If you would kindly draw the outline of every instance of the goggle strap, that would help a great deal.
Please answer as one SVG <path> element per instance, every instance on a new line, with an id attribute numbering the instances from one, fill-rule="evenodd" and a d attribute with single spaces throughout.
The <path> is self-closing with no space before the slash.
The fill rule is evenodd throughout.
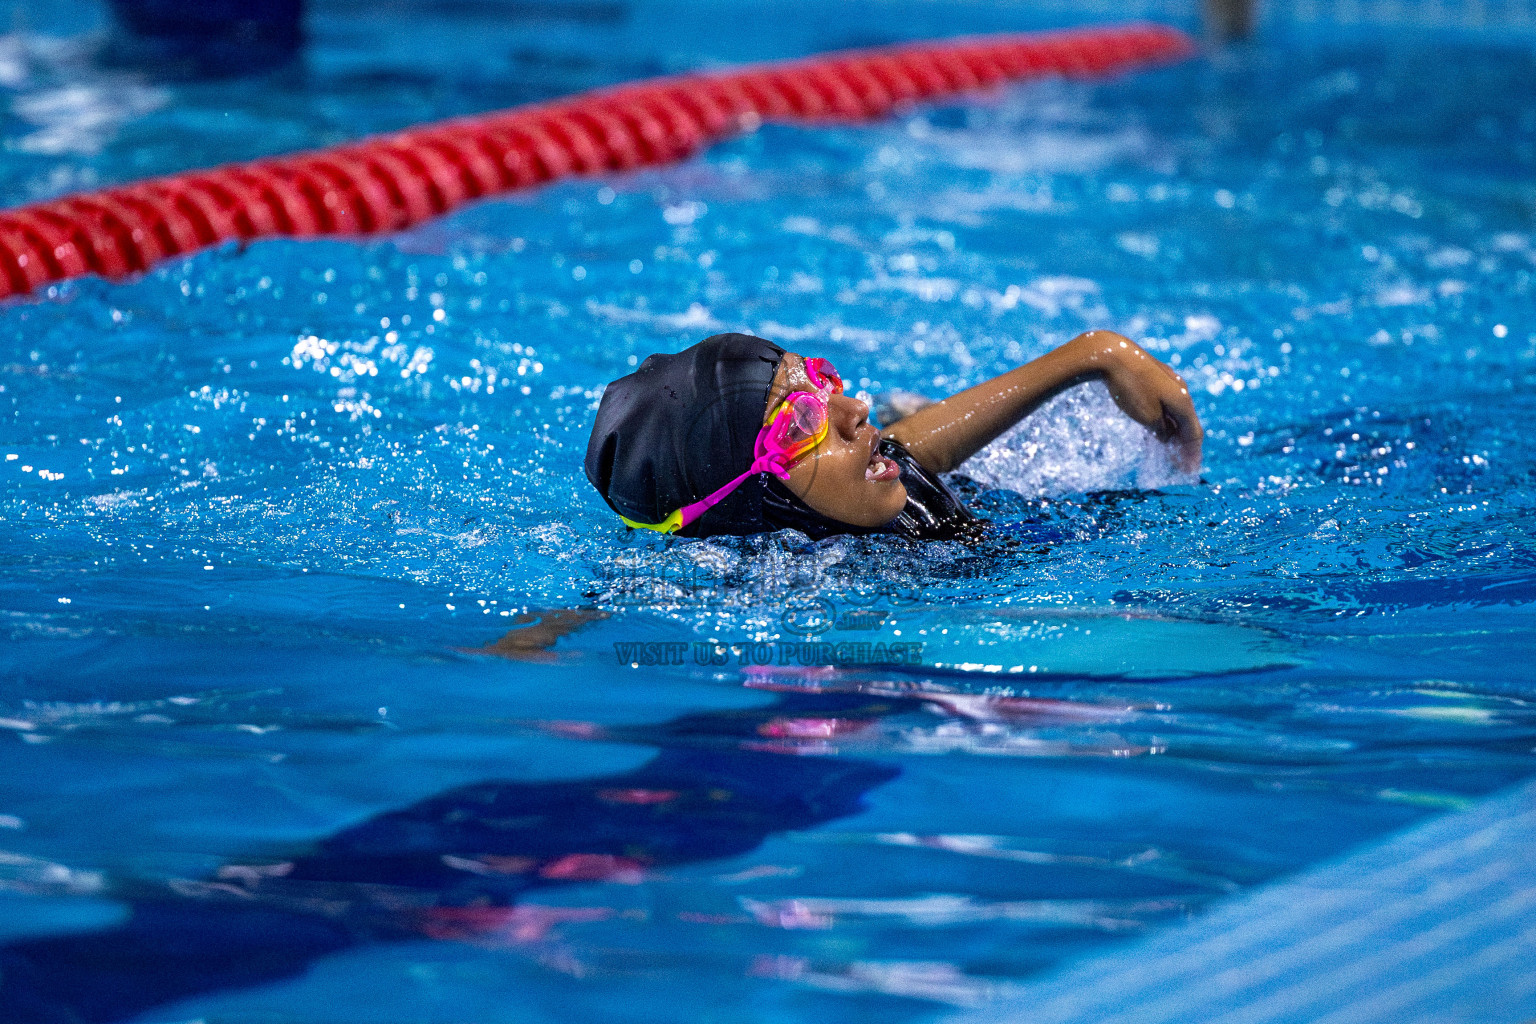
<path id="1" fill-rule="evenodd" d="M 754 461 L 746 471 L 707 497 L 678 509 L 660 523 L 648 524 L 635 521 L 621 515 L 622 522 L 633 528 L 651 530 L 667 534 L 676 533 L 697 519 L 725 498 L 745 480 L 758 473 L 769 472 L 784 481 L 790 478 L 787 462 L 820 444 L 826 435 L 826 424 L 812 442 L 792 455 L 786 451 L 768 451 L 768 441 L 779 421 L 786 414 L 793 415 L 794 396 L 790 395 L 782 402 L 766 426 L 760 431 L 754 446 Z M 808 375 L 817 387 L 817 396 L 824 409 L 830 395 L 843 393 L 842 381 L 828 361 L 817 358 L 806 360 Z"/>
<path id="2" fill-rule="evenodd" d="M 633 521 L 621 515 L 621 519 L 630 527 L 653 530 L 664 533 L 675 533 L 687 526 L 724 499 L 745 480 L 761 472 L 769 472 L 786 481 L 789 477 L 788 469 L 782 465 L 781 460 L 773 455 L 765 455 L 756 459 L 749 469 L 713 493 L 672 513 L 666 520 L 656 524 L 646 524 Z"/>

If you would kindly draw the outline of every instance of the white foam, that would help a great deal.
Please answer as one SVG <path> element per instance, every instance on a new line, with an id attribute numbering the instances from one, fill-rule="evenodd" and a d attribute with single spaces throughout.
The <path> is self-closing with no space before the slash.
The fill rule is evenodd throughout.
<path id="1" fill-rule="evenodd" d="M 1185 473 L 1176 467 L 1169 448 L 1119 411 L 1102 382 L 1092 382 L 1058 396 L 963 464 L 960 471 L 985 486 L 1009 489 L 1028 497 L 1050 496 L 1133 487 L 1152 488 L 1195 482 L 1199 475 Z"/>

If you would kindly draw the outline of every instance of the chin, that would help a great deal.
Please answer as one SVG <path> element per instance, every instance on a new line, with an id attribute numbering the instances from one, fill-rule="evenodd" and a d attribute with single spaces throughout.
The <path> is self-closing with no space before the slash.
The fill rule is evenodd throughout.
<path id="1" fill-rule="evenodd" d="M 876 485 L 879 490 L 870 496 L 861 509 L 866 514 L 860 517 L 872 520 L 855 525 L 873 527 L 886 525 L 900 513 L 905 505 L 907 496 L 905 488 L 900 481 Z"/>
<path id="2" fill-rule="evenodd" d="M 868 529 L 886 525 L 902 511 L 908 495 L 897 473 L 887 480 L 874 480 L 865 476 L 865 466 L 859 465 L 856 474 L 842 466 L 835 476 L 823 472 L 819 483 L 813 483 L 814 478 L 806 479 L 801 487 L 791 484 L 790 489 L 814 511 L 825 517 L 851 526 Z"/>

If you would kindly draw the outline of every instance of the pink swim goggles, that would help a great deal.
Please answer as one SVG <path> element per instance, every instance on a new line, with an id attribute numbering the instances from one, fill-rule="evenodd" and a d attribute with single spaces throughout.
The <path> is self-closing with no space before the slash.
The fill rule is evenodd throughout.
<path id="1" fill-rule="evenodd" d="M 726 497 L 750 477 L 762 472 L 769 472 L 781 479 L 788 479 L 790 466 L 826 439 L 829 428 L 829 403 L 831 395 L 843 393 L 843 382 L 831 363 L 821 358 L 811 358 L 804 361 L 807 376 L 816 390 L 791 392 L 775 409 L 769 421 L 758 434 L 754 448 L 754 460 L 746 471 L 703 499 L 678 509 L 660 523 L 648 524 L 621 517 L 628 526 L 674 534 L 693 522 Z"/>

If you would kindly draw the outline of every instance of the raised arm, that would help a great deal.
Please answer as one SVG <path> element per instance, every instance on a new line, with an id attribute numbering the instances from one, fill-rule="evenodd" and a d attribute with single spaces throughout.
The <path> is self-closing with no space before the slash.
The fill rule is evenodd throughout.
<path id="1" fill-rule="evenodd" d="M 1178 444 L 1181 468 L 1191 472 L 1200 466 L 1203 432 L 1183 378 L 1128 339 L 1111 331 L 1091 331 L 1022 366 L 920 410 L 896 422 L 881 435 L 902 443 L 923 466 L 934 472 L 949 472 L 1058 393 L 1093 379 L 1104 379 L 1118 408 L 1163 440 Z"/>

